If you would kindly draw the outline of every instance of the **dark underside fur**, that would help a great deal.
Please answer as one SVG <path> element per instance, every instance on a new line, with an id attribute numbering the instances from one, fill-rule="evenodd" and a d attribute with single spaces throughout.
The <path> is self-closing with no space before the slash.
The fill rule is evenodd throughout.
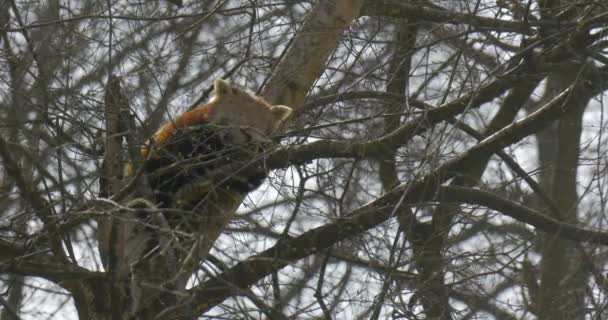
<path id="1" fill-rule="evenodd" d="M 260 154 L 260 149 L 263 145 L 255 143 L 249 134 L 243 129 L 204 124 L 178 130 L 169 142 L 164 145 L 152 150 L 149 159 L 144 163 L 143 172 L 148 175 L 148 180 L 155 194 L 155 200 L 159 208 L 166 208 L 188 210 L 203 206 L 205 201 L 209 201 L 209 194 L 226 190 L 236 193 L 246 194 L 258 188 L 267 176 L 263 167 L 250 165 Z M 202 192 L 199 186 L 187 190 L 196 190 L 197 194 L 191 194 L 185 205 L 175 197 L 193 184 L 206 186 Z M 175 218 L 167 217 L 169 224 L 175 226 Z M 178 224 L 183 224 L 183 217 L 180 217 Z"/>

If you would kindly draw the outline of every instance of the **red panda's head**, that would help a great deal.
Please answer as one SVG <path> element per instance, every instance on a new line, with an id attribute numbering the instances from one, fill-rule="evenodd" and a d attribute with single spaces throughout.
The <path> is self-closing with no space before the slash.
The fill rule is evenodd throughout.
<path id="1" fill-rule="evenodd" d="M 288 118 L 292 111 L 290 107 L 279 105 L 271 105 L 262 98 L 241 89 L 231 86 L 228 82 L 221 80 L 214 81 L 214 98 L 207 105 L 209 112 L 208 117 L 208 121 L 219 125 L 238 126 L 250 127 L 255 129 L 266 135 L 270 135 Z"/>

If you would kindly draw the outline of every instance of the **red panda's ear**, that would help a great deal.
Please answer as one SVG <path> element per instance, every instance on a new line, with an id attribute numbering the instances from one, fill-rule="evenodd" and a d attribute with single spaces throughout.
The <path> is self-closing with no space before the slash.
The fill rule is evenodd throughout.
<path id="1" fill-rule="evenodd" d="M 281 124 L 283 122 L 290 116 L 292 112 L 292 108 L 282 105 L 275 105 L 271 107 L 271 111 L 273 115 L 275 122 L 277 126 Z"/>
<path id="2" fill-rule="evenodd" d="M 233 94 L 233 89 L 231 85 L 227 82 L 223 80 L 219 79 L 218 79 L 214 81 L 214 93 L 216 98 L 220 98 L 224 95 L 228 95 Z"/>

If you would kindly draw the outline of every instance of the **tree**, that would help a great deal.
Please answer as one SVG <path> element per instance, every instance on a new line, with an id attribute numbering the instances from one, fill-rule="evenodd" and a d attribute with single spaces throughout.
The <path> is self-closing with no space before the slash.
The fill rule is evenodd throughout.
<path id="1" fill-rule="evenodd" d="M 0 0 L 1 121 L 0 158 L 3 167 L 0 205 L 1 319 L 77 318 L 82 319 L 266 318 L 385 319 L 577 319 L 606 317 L 606 249 L 608 232 L 603 231 L 606 183 L 603 102 L 607 66 L 605 30 L 607 10 L 603 3 L 559 0 L 525 1 L 406 1 L 392 0 L 133 2 L 59 1 L 40 3 Z M 275 138 L 277 144 L 255 163 L 271 173 L 264 186 L 248 195 L 215 242 L 209 255 L 192 258 L 188 242 L 172 241 L 171 234 L 194 238 L 206 235 L 159 225 L 163 213 L 151 202 L 145 177 L 121 177 L 124 162 L 141 163 L 140 147 L 162 123 L 209 98 L 216 77 L 253 89 L 271 103 L 291 106 L 297 111 L 289 126 Z M 138 249 L 140 236 L 156 240 L 163 249 L 145 257 Z M 105 269 L 100 262 L 97 235 L 108 242 L 113 260 Z M 99 178 L 110 188 L 100 195 Z"/>

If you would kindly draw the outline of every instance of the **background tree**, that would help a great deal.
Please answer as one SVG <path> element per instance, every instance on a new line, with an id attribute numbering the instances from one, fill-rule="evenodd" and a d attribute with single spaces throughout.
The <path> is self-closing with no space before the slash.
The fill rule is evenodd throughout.
<path id="1" fill-rule="evenodd" d="M 0 319 L 250 318 L 401 319 L 601 319 L 607 317 L 606 256 L 606 153 L 604 106 L 608 10 L 602 1 L 529 0 L 464 1 L 338 0 L 316 1 L 53 1 L 43 2 L 0 0 L 0 160 L 2 164 L 0 209 Z M 278 138 L 281 146 L 265 155 L 263 164 L 272 174 L 263 187 L 249 194 L 204 261 L 195 261 L 188 269 L 172 267 L 170 258 L 142 269 L 102 268 L 96 233 L 103 234 L 103 218 L 127 229 L 106 235 L 124 267 L 148 259 L 131 253 L 133 231 L 147 232 L 159 211 L 146 201 L 146 181 L 121 179 L 122 162 L 137 160 L 137 150 L 163 122 L 208 99 L 216 77 L 253 89 L 271 103 L 289 105 L 297 111 L 290 125 Z M 108 179 L 111 189 L 99 196 L 99 178 Z M 167 246 L 169 253 L 185 248 Z"/>

